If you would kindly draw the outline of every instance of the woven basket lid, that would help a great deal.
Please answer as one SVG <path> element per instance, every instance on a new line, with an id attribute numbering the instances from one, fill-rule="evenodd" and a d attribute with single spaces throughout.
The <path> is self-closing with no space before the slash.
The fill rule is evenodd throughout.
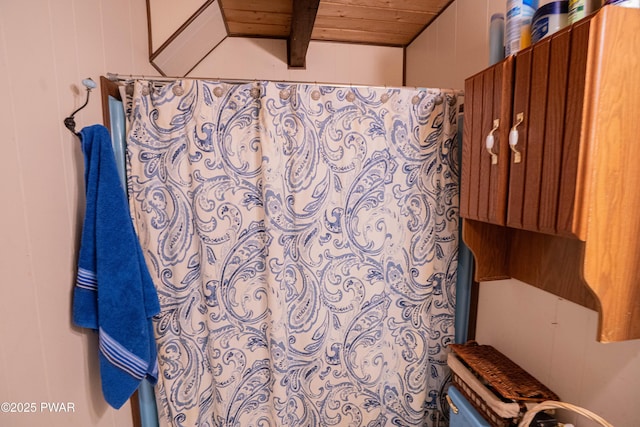
<path id="1" fill-rule="evenodd" d="M 519 401 L 541 402 L 547 400 L 559 400 L 558 396 L 527 372 L 511 360 L 491 346 L 487 345 L 479 345 L 473 341 L 463 345 L 459 344 L 448 345 L 452 350 L 473 372 L 504 398 Z"/>

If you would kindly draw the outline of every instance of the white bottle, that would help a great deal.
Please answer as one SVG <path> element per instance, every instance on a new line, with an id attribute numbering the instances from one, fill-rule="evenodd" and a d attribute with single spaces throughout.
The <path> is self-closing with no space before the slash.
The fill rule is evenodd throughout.
<path id="1" fill-rule="evenodd" d="M 505 52 L 506 56 L 514 54 L 521 49 L 531 45 L 531 39 L 530 34 L 532 17 L 538 6 L 538 0 L 508 0 L 507 3 L 506 29 L 505 34 Z"/>

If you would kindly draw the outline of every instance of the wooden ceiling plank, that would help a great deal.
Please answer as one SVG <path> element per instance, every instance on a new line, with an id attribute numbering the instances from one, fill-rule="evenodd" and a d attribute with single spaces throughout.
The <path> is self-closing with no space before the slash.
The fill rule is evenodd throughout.
<path id="1" fill-rule="evenodd" d="M 229 9 L 251 11 L 256 11 L 280 13 L 285 13 L 290 14 L 292 11 L 292 4 L 291 0 L 219 0 L 221 9 Z"/>
<path id="2" fill-rule="evenodd" d="M 364 19 L 402 23 L 419 24 L 423 26 L 437 15 L 435 13 L 395 10 L 390 10 L 381 8 L 377 8 L 347 5 L 338 4 L 327 2 L 321 2 L 318 12 L 318 17 L 323 16 L 358 19 Z"/>
<path id="3" fill-rule="evenodd" d="M 243 23 L 235 22 L 233 27 L 229 26 L 229 36 L 234 37 L 257 37 L 261 38 L 266 37 L 270 37 L 283 39 L 288 37 L 290 33 L 290 26 L 255 23 Z"/>
<path id="4" fill-rule="evenodd" d="M 423 28 L 424 24 L 416 24 L 369 20 L 353 18 L 341 18 L 322 16 L 318 15 L 315 24 L 314 29 L 320 29 L 324 28 L 328 29 L 345 30 L 355 30 L 374 33 L 401 34 L 412 37 Z"/>
<path id="5" fill-rule="evenodd" d="M 382 46 L 401 47 L 405 45 L 411 38 L 407 36 L 398 34 L 374 33 L 354 30 L 336 29 L 321 29 L 315 28 L 312 36 L 314 40 L 354 43 L 366 44 L 370 44 Z"/>
<path id="6" fill-rule="evenodd" d="M 345 5 L 369 7 L 382 8 L 388 10 L 395 10 L 432 13 L 436 14 L 442 11 L 442 10 L 451 0 L 323 0 L 323 3 L 329 3 L 337 5 Z"/>
<path id="7" fill-rule="evenodd" d="M 305 67 L 306 61 L 306 55 L 318 9 L 320 0 L 294 0 L 291 22 L 291 31 L 288 40 L 287 46 L 289 67 L 301 68 Z"/>
<path id="8" fill-rule="evenodd" d="M 250 11 L 231 9 L 225 9 L 225 16 L 229 25 L 236 23 L 254 23 L 274 25 L 283 25 L 288 26 L 290 25 L 291 15 L 284 13 L 275 13 L 259 11 Z"/>

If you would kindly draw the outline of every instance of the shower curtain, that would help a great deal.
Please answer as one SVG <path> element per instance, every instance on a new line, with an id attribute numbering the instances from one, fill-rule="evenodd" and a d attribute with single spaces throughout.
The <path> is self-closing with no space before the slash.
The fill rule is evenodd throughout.
<path id="1" fill-rule="evenodd" d="M 184 80 L 168 83 L 137 81 L 129 95 L 127 135 L 128 187 L 132 216 L 163 307 L 155 322 L 160 374 L 158 395 L 172 426 L 418 426 L 435 424 L 440 390 L 447 374 L 445 346 L 453 341 L 458 235 L 457 95 L 452 91 L 419 89 L 346 87 L 268 82 L 230 83 L 199 80 Z"/>

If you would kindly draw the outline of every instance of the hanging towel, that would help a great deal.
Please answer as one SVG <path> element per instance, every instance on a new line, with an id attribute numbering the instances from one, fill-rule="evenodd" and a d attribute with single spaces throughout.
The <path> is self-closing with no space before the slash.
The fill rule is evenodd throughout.
<path id="1" fill-rule="evenodd" d="M 94 125 L 85 128 L 80 132 L 85 163 L 86 210 L 83 227 L 73 305 L 73 320 L 76 325 L 97 330 L 99 334 L 100 373 L 103 393 L 106 401 L 115 408 L 120 408 L 136 390 L 143 378 L 147 377 L 154 384 L 157 379 L 157 365 L 156 350 L 151 317 L 160 311 L 157 294 L 145 262 L 129 213 L 125 192 L 120 181 L 108 130 L 103 125 Z"/>

